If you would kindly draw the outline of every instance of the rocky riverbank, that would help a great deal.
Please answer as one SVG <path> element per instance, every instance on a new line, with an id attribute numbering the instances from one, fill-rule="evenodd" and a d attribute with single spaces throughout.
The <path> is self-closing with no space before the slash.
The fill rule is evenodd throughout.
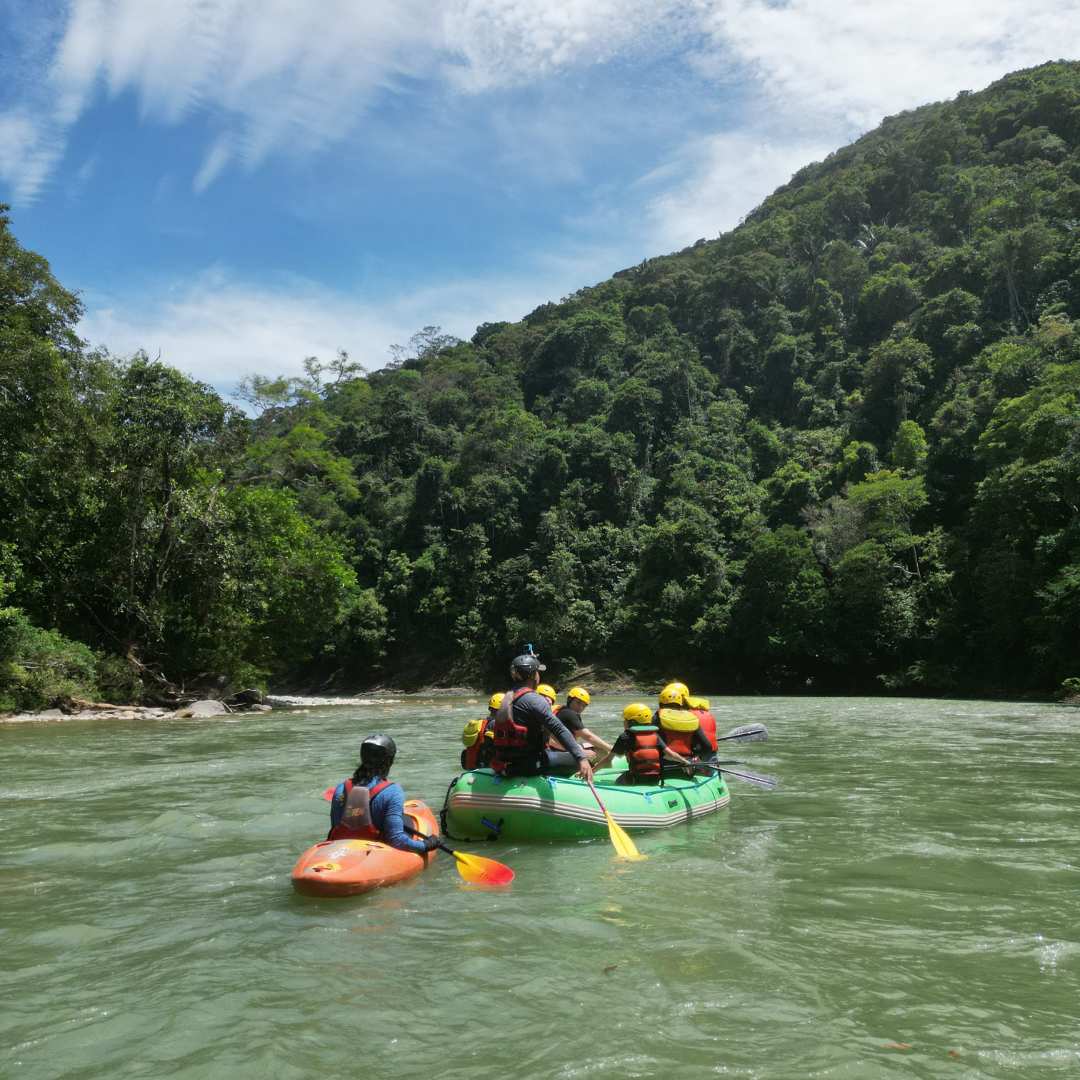
<path id="1" fill-rule="evenodd" d="M 189 703 L 175 709 L 160 707 L 123 705 L 78 701 L 65 708 L 54 708 L 38 711 L 0 715 L 0 724 L 35 722 L 52 722 L 98 720 L 120 720 L 127 721 L 201 718 L 240 713 L 271 712 L 273 707 L 258 700 L 247 700 L 234 704 L 212 699 L 204 699 Z"/>

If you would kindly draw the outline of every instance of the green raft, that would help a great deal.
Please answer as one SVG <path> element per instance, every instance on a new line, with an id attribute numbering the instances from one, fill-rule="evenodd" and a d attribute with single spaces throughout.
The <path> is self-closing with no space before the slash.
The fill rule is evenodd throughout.
<path id="1" fill-rule="evenodd" d="M 464 772 L 453 781 L 446 795 L 443 818 L 448 834 L 458 840 L 503 839 L 511 840 L 581 838 L 607 835 L 607 824 L 598 804 L 585 782 L 571 777 L 545 776 L 504 778 L 487 768 Z M 727 806 L 731 798 L 723 779 L 718 773 L 665 779 L 663 786 L 635 786 L 615 784 L 621 769 L 602 769 L 595 774 L 595 786 L 606 808 L 620 825 L 629 830 L 665 828 L 710 814 Z"/>

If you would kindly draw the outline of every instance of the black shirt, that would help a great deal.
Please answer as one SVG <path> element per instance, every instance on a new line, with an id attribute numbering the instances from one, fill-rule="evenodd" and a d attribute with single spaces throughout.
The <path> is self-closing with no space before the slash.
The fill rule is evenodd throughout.
<path id="1" fill-rule="evenodd" d="M 560 707 L 557 717 L 565 725 L 568 730 L 575 734 L 583 729 L 585 726 L 581 715 L 567 704 Z"/>

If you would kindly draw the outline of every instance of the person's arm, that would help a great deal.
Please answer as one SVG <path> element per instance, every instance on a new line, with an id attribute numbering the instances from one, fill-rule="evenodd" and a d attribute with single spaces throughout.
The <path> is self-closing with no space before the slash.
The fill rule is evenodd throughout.
<path id="1" fill-rule="evenodd" d="M 545 699 L 539 697 L 542 707 L 538 709 L 543 727 L 551 735 L 562 745 L 564 749 L 574 757 L 578 764 L 578 776 L 587 782 L 591 782 L 593 778 L 593 769 L 585 753 L 571 733 L 555 714 Z"/>
<path id="2" fill-rule="evenodd" d="M 345 787 L 344 781 L 335 788 L 330 804 L 331 830 L 340 823 L 346 802 Z"/>
<path id="3" fill-rule="evenodd" d="M 380 831 L 384 842 L 397 849 L 410 851 L 422 855 L 429 849 L 423 840 L 410 838 L 405 830 L 403 813 L 404 807 L 404 794 L 399 785 L 395 784 L 380 791 L 371 804 L 370 810 L 372 819 Z"/>
<path id="4" fill-rule="evenodd" d="M 625 754 L 627 741 L 625 733 L 619 736 L 614 744 L 608 748 L 606 753 L 594 763 L 594 769 L 602 768 L 612 757 L 621 754 Z"/>
<path id="5" fill-rule="evenodd" d="M 699 758 L 706 758 L 711 756 L 713 752 L 711 744 L 708 738 L 700 727 L 695 730 L 692 742 L 692 746 Z"/>
<path id="6" fill-rule="evenodd" d="M 661 736 L 658 736 L 658 741 L 661 747 L 664 756 L 681 764 L 688 767 L 691 765 L 690 761 L 677 752 L 671 749 L 666 743 Z"/>
<path id="7" fill-rule="evenodd" d="M 580 738 L 587 740 L 599 747 L 605 752 L 605 757 L 611 756 L 613 748 L 607 741 L 597 735 L 588 728 L 583 726 L 579 731 Z"/>

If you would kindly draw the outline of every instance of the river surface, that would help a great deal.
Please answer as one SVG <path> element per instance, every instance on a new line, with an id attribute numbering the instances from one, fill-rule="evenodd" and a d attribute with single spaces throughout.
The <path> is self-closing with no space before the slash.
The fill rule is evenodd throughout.
<path id="1" fill-rule="evenodd" d="M 328 828 L 322 789 L 351 772 L 361 737 L 382 729 L 399 742 L 394 775 L 410 793 L 439 806 L 458 759 L 461 726 L 483 710 L 478 698 L 428 695 L 216 719 L 0 725 L 0 1077 L 66 1077 L 430 1077 L 674 1078 L 1080 1077 L 1080 710 L 1045 705 L 868 699 L 717 698 L 713 703 L 722 729 L 764 720 L 772 738 L 732 754 L 783 780 L 772 794 L 733 782 L 731 808 L 692 824 L 636 837 L 647 862 L 618 863 L 606 838 L 567 844 L 482 844 L 477 850 L 513 865 L 518 877 L 509 892 L 481 892 L 463 885 L 447 857 L 409 884 L 344 901 L 294 896 L 287 876 L 298 854 Z M 598 697 L 586 720 L 613 735 L 625 697 Z"/>

